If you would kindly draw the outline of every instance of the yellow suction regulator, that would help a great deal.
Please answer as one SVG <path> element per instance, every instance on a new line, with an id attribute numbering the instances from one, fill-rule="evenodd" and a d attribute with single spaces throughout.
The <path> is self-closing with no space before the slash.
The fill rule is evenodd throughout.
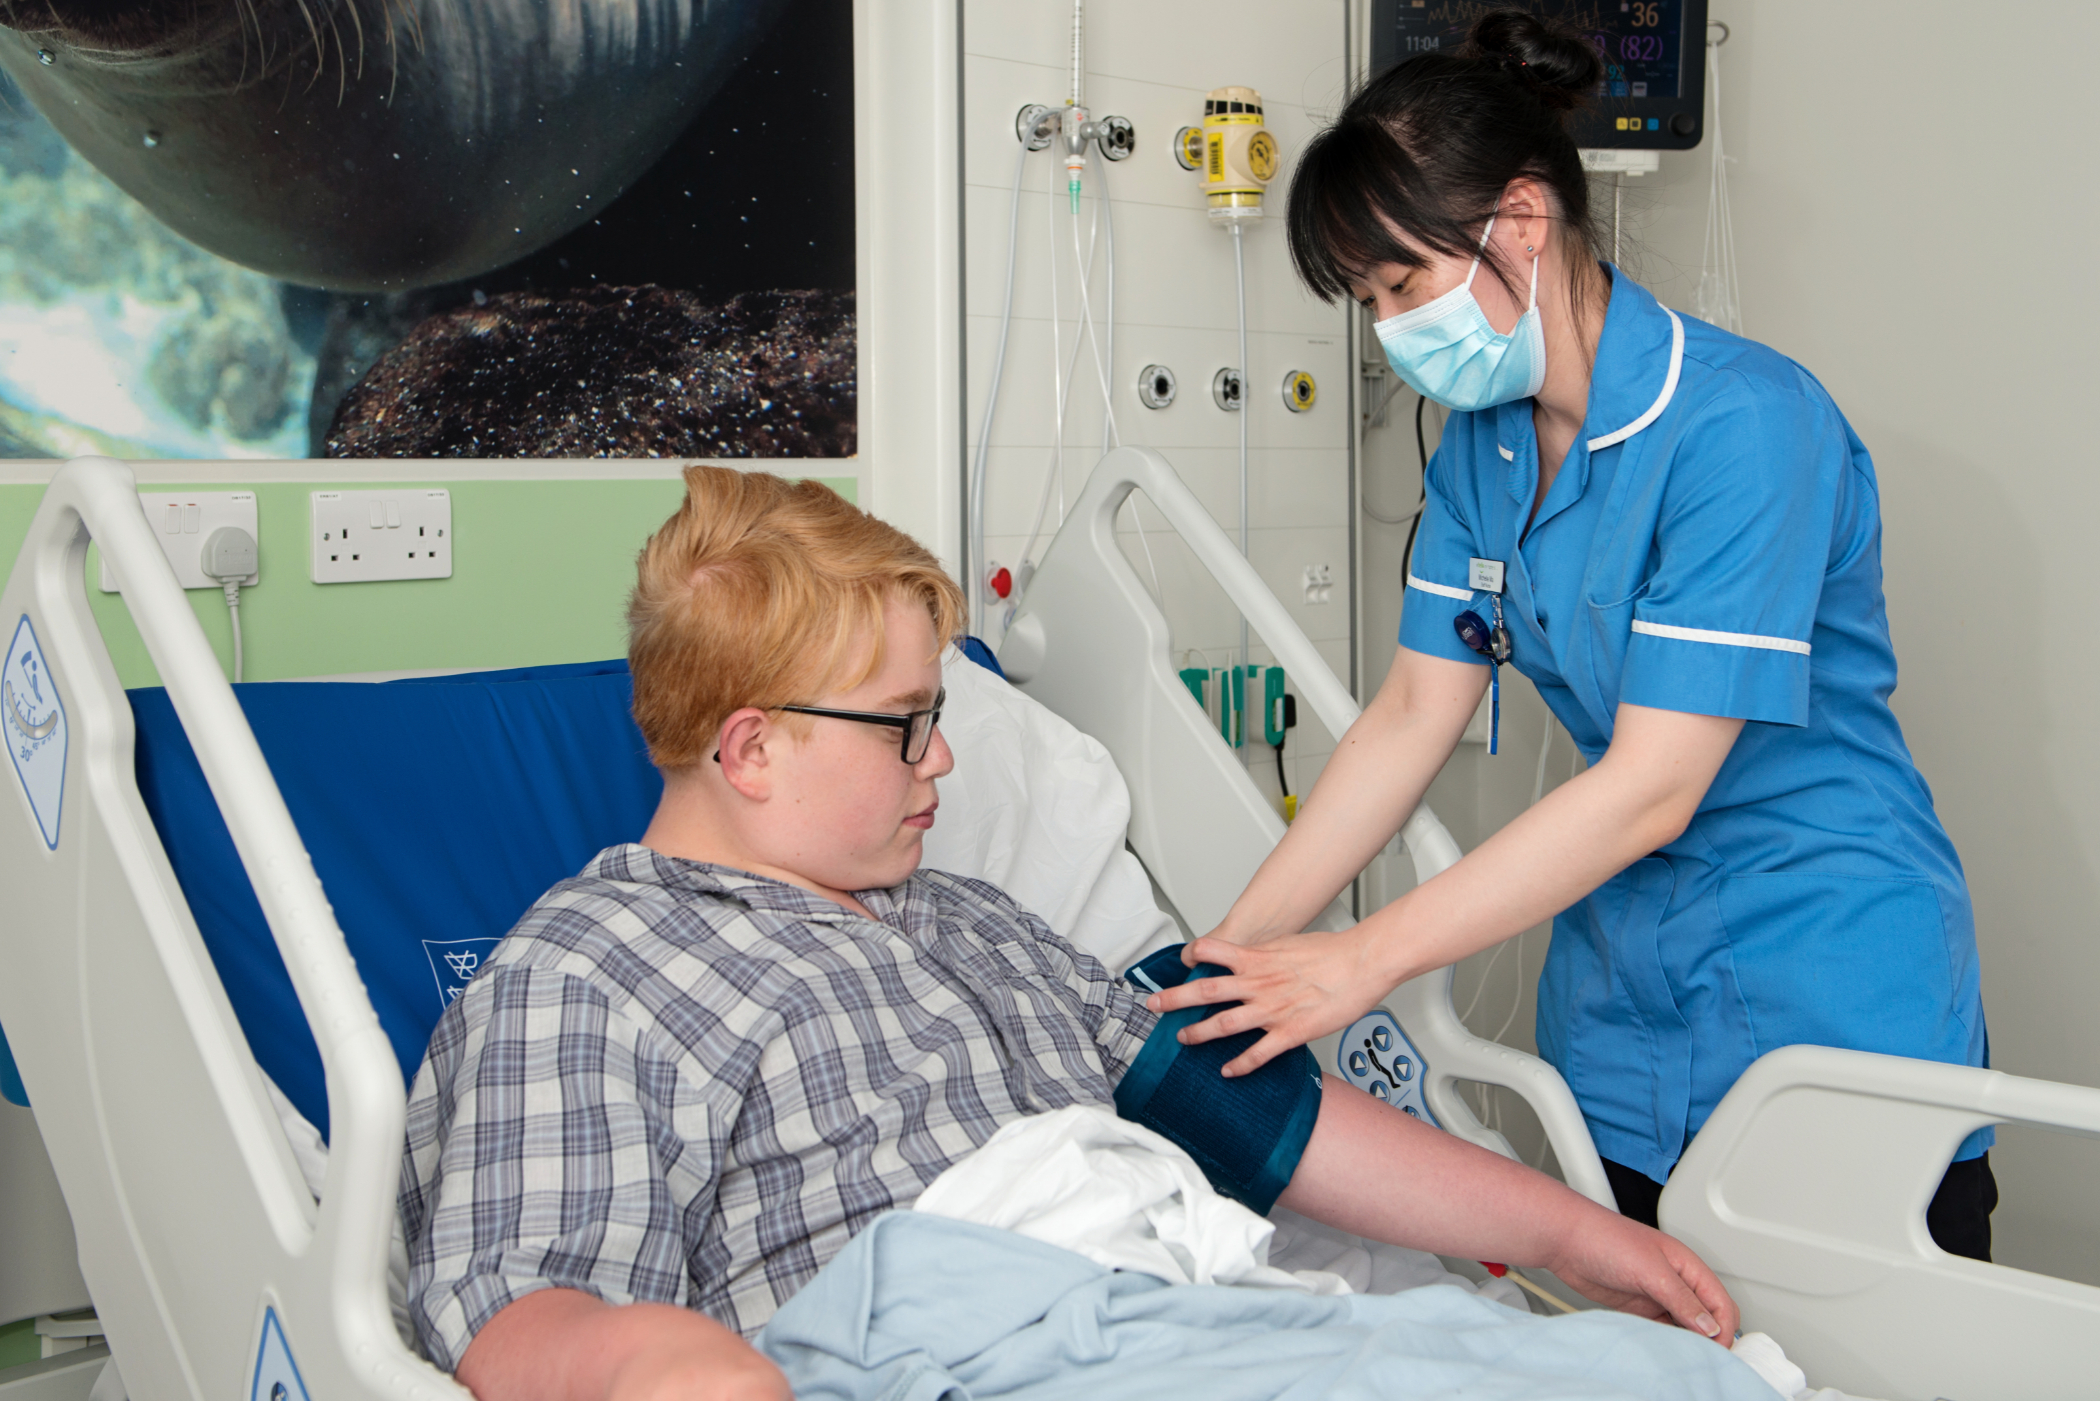
<path id="1" fill-rule="evenodd" d="M 1282 394 L 1286 407 L 1294 413 L 1308 412 L 1314 405 L 1317 397 L 1317 387 L 1313 376 L 1302 370 L 1292 370 L 1285 375 L 1282 385 Z"/>
<path id="2" fill-rule="evenodd" d="M 1229 85 L 1212 91 L 1205 98 L 1203 124 L 1181 128 L 1173 143 L 1174 155 L 1184 169 L 1201 172 L 1210 218 L 1226 222 L 1261 217 L 1264 190 L 1279 170 L 1279 151 L 1274 137 L 1264 128 L 1262 100 L 1256 89 Z"/>

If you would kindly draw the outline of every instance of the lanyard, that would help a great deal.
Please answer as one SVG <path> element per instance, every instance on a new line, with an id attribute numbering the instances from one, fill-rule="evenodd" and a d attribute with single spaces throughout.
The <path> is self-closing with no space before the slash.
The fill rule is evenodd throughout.
<path id="1" fill-rule="evenodd" d="M 1488 752 L 1491 757 L 1499 753 L 1499 727 L 1500 705 L 1499 669 L 1512 655 L 1512 643 L 1504 622 L 1502 603 L 1503 564 L 1499 561 L 1472 559 L 1469 580 L 1476 590 L 1490 593 L 1492 625 L 1471 609 L 1461 612 L 1454 620 L 1454 628 L 1465 645 L 1486 659 L 1490 667 L 1490 731 Z"/>

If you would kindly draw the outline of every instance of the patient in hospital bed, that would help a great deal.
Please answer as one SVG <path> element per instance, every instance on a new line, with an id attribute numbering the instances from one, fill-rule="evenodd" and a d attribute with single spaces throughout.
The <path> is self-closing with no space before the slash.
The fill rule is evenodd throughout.
<path id="1" fill-rule="evenodd" d="M 1129 986 L 991 885 L 919 868 L 950 754 L 937 728 L 943 645 L 959 631 L 961 595 L 928 552 L 819 485 L 696 466 L 684 505 L 645 548 L 630 613 L 635 715 L 666 782 L 661 806 L 638 842 L 609 849 L 530 909 L 441 1019 L 411 1093 L 401 1203 L 410 1257 L 409 1310 L 421 1349 L 486 1401 L 508 1398 L 782 1396 L 788 1380 L 752 1337 L 780 1358 L 860 1305 L 793 1303 L 814 1280 L 880 1314 L 889 1273 L 931 1250 L 928 1288 L 996 1255 L 1023 1293 L 1070 1267 L 1073 1281 L 1158 1326 L 1157 1300 L 1080 1258 L 982 1227 L 899 1211 L 1001 1131 L 1033 1116 L 1124 1114 L 1163 1133 L 1162 1155 L 1200 1164 L 1223 1191 L 1262 1212 L 1278 1204 L 1347 1232 L 1458 1257 L 1541 1266 L 1608 1306 L 1729 1339 L 1737 1313 L 1713 1274 L 1681 1243 L 1601 1209 L 1550 1179 L 1428 1127 L 1288 1057 L 1241 1081 L 1175 1073 L 1181 1050 Z M 1720 1367 L 1694 1387 L 1676 1373 L 1654 1394 L 1757 1395 L 1755 1376 L 1697 1338 L 1598 1314 L 1569 1358 L 1624 1359 L 1623 1326 L 1666 1339 L 1670 1367 Z M 1351 1302 L 1282 1291 L 1226 1329 L 1393 1328 Z M 1005 1293 L 997 1275 L 935 1311 L 945 1334 Z M 1456 1337 L 1502 1309 L 1470 1297 L 1441 1326 Z M 1179 1290 L 1191 1301 L 1255 1291 Z M 1055 1311 L 1027 1303 L 1027 1329 Z"/>

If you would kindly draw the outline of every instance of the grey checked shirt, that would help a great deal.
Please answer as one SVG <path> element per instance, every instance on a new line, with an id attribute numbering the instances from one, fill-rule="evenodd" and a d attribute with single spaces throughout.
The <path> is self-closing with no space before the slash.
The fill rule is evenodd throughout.
<path id="1" fill-rule="evenodd" d="M 477 1330 L 511 1301 L 542 1287 L 578 1288 L 610 1302 L 683 1303 L 751 1335 L 878 1213 L 911 1204 L 924 1186 L 1014 1118 L 1077 1104 L 1112 1105 L 1112 1090 L 1155 1024 L 1128 986 L 989 884 L 924 870 L 893 890 L 858 893 L 873 922 L 801 888 L 628 845 L 609 849 L 534 905 L 440 1020 L 411 1094 L 400 1202 L 410 1254 L 409 1308 L 423 1349 L 450 1371 Z"/>

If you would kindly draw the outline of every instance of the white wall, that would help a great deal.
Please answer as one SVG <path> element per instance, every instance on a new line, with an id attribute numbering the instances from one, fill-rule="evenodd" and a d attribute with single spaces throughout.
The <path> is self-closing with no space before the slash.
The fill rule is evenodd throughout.
<path id="1" fill-rule="evenodd" d="M 1231 83 L 1258 88 L 1284 160 L 1269 199 L 1277 216 L 1294 155 L 1345 90 L 1343 0 L 1293 4 L 1290 24 L 1277 24 L 1274 4 L 1228 0 L 1195 11 L 1168 3 L 1088 6 L 1085 99 L 1095 115 L 1123 115 L 1136 123 L 1137 152 L 1108 171 L 1116 241 L 1117 335 L 1109 387 L 1122 441 L 1159 448 L 1228 532 L 1238 531 L 1237 417 L 1214 407 L 1209 388 L 1215 370 L 1238 363 L 1232 237 L 1209 223 L 1198 178 L 1173 161 L 1170 142 L 1178 127 L 1200 122 L 1205 91 Z M 1346 682 L 1349 675 L 1349 407 L 1347 313 L 1306 295 L 1288 268 L 1280 216 L 1250 226 L 1245 236 L 1250 361 L 1251 560 Z M 1070 6 L 964 0 L 962 44 L 969 442 L 975 448 L 997 342 L 1015 155 L 1014 117 L 1026 102 L 1062 106 L 1069 92 Z M 1049 261 L 1053 231 L 1065 355 L 1079 320 L 1078 278 L 1062 166 L 1055 150 L 1030 156 L 1021 204 L 1015 315 L 989 460 L 986 511 L 989 558 L 1019 565 L 1054 444 Z M 1228 665 L 1238 639 L 1238 616 L 1151 514 L 1151 564 L 1133 536 L 1126 542 L 1142 578 L 1157 572 L 1176 648 L 1204 648 L 1215 665 Z M 1068 418 L 1064 501 L 1071 501 L 1100 453 L 1102 401 L 1092 355 L 1082 353 Z M 1286 749 L 1296 791 L 1309 785 L 1333 743 L 1307 711 Z M 1180 379 L 1179 399 L 1167 410 L 1146 410 L 1134 393 L 1141 366 L 1166 363 Z M 1292 415 L 1282 405 L 1281 380 L 1294 367 L 1315 375 L 1320 398 L 1311 412 Z M 1306 564 L 1331 564 L 1338 585 L 1329 604 L 1306 606 L 1300 577 Z M 1105 236 L 1089 290 L 1099 335 L 1107 290 Z M 1266 791 L 1275 791 L 1275 763 L 1258 739 L 1250 767 Z M 1082 228 L 1093 221 L 1102 161 L 1090 163 Z M 1037 559 L 1059 520 L 1059 499 L 1053 494 Z"/>
<path id="2" fill-rule="evenodd" d="M 2100 453 L 2092 446 L 2092 326 L 2100 300 L 2089 234 L 2100 206 L 2092 178 L 2091 54 L 2100 50 L 2100 8 L 2080 0 L 2042 0 L 1983 28 L 1976 8 L 1946 0 L 1714 0 L 1712 15 L 1733 27 L 1723 58 L 1728 144 L 1747 333 L 1794 357 L 1822 379 L 1874 454 L 1883 498 L 1886 587 L 1902 678 L 1894 706 L 1968 871 L 1976 907 L 1994 1065 L 2013 1072 L 2100 1086 L 2100 1038 L 2091 1009 L 2100 994 L 2100 730 L 2090 722 L 2100 669 L 2083 531 L 2100 507 Z M 2088 1141 L 2008 1129 L 1991 1157 L 2005 1196 L 1995 1219 L 2001 1261 L 2100 1283 L 2100 1152 Z M 1698 272 L 1709 168 L 1706 149 L 1664 157 L 1661 176 L 1626 181 L 1628 269 L 1674 307 L 1689 308 Z M 1367 487 L 1386 512 L 1414 486 L 1410 441 L 1405 472 L 1366 446 Z M 1520 750 L 1521 794 L 1485 803 L 1466 841 L 1506 820 L 1529 794 L 1531 774 Z"/>

